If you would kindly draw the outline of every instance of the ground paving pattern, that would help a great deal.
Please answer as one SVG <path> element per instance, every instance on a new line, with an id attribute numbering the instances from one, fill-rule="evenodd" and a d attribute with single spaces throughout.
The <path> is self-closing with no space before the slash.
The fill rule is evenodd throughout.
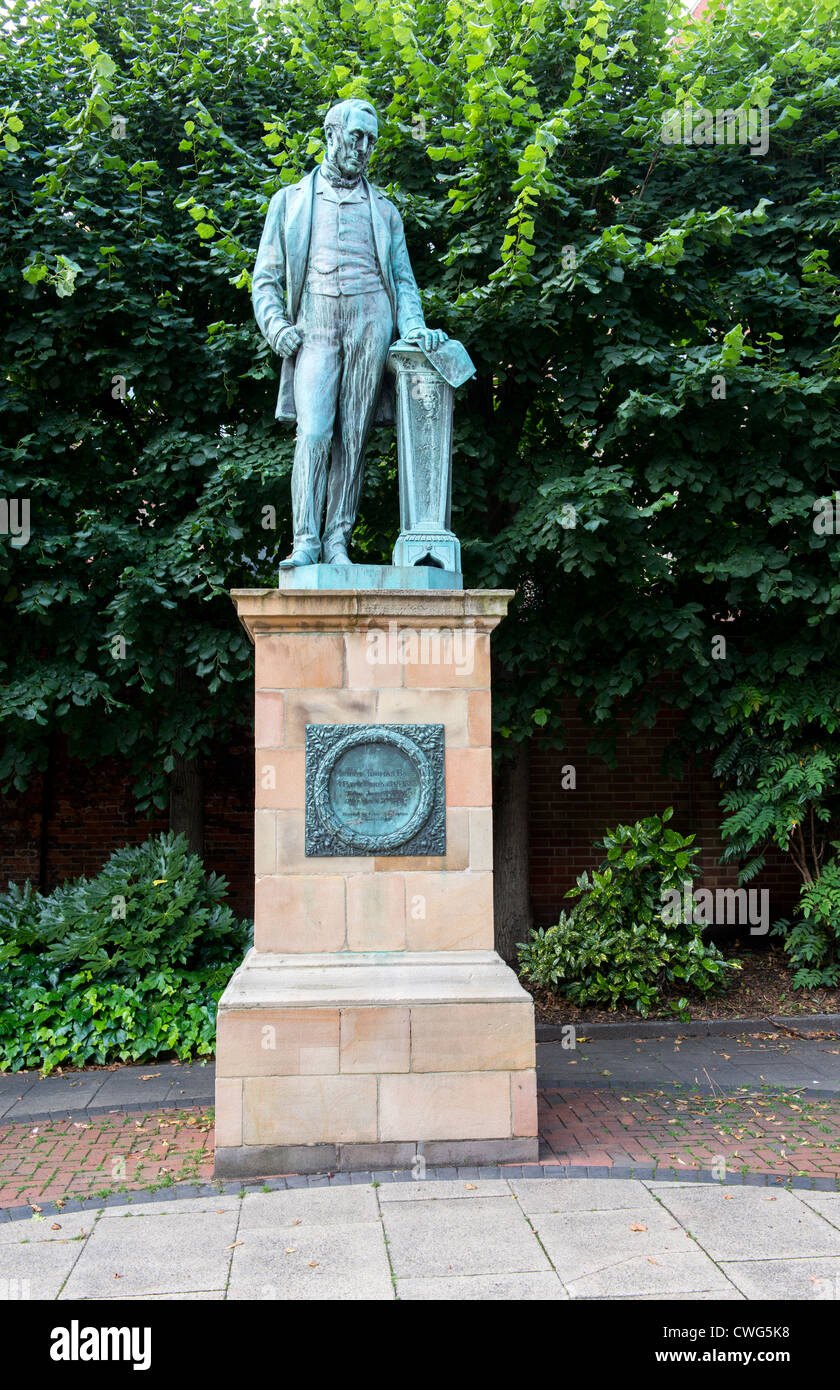
<path id="1" fill-rule="evenodd" d="M 134 1067 L 42 1079 L 36 1076 L 0 1077 L 0 1298 L 332 1299 L 837 1299 L 840 1295 L 840 1088 L 835 1040 L 693 1040 L 607 1040 L 566 1048 L 554 1043 L 541 1045 L 540 1163 L 489 1168 L 430 1169 L 423 1180 L 406 1171 L 281 1177 L 251 1184 L 212 1182 L 212 1067 Z"/>
<path id="2" fill-rule="evenodd" d="M 796 1300 L 835 1299 L 840 1289 L 840 1194 L 618 1179 L 480 1178 L 415 1181 L 406 1173 L 402 1180 L 376 1184 L 367 1179 L 331 1186 L 216 1193 L 173 1201 L 145 1200 L 0 1223 L 0 1275 L 7 1298 L 68 1299 L 350 1300 L 663 1299 L 722 1300 L 781 1298 Z"/>
<path id="3" fill-rule="evenodd" d="M 573 1050 L 552 1042 L 539 1045 L 541 1163 L 583 1173 L 697 1176 L 704 1173 L 719 1179 L 791 1180 L 802 1186 L 837 1187 L 840 1170 L 840 1040 L 793 1040 L 777 1035 L 771 1038 L 578 1040 Z M 38 1073 L 0 1079 L 0 1209 L 64 1199 L 208 1181 L 212 1175 L 212 1066 L 162 1064 L 39 1078 Z"/>

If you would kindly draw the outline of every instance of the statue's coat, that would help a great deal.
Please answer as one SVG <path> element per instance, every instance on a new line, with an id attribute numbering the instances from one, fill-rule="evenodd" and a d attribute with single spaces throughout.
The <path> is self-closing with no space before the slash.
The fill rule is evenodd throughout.
<path id="1" fill-rule="evenodd" d="M 255 265 L 252 286 L 254 312 L 261 331 L 273 349 L 282 329 L 296 322 L 306 272 L 312 222 L 316 168 L 297 183 L 284 186 L 271 199 Z M 377 257 L 394 319 L 394 341 L 425 325 L 419 292 L 410 264 L 400 213 L 387 197 L 365 179 Z M 277 420 L 292 422 L 296 419 L 294 399 L 294 357 L 283 359 L 276 415 Z M 390 387 L 385 377 L 374 417 L 377 422 L 394 419 Z"/>

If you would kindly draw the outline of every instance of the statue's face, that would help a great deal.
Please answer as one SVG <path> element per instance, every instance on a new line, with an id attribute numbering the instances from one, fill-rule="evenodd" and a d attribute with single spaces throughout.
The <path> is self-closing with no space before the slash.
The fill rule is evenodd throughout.
<path id="1" fill-rule="evenodd" d="M 327 133 L 327 150 L 330 161 L 344 178 L 353 179 L 366 174 L 370 158 L 377 136 L 378 130 L 376 118 L 363 110 L 356 109 L 352 111 L 346 123 L 342 126 L 330 129 Z"/>

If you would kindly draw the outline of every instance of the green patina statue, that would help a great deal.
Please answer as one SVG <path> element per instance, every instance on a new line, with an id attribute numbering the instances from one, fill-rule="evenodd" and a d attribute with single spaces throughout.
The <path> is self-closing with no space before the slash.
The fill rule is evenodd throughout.
<path id="1" fill-rule="evenodd" d="M 323 163 L 297 183 L 283 188 L 271 199 L 253 276 L 253 305 L 258 324 L 269 345 L 283 357 L 276 418 L 297 423 L 292 483 L 294 546 L 282 569 L 322 562 L 335 565 L 350 564 L 347 548 L 358 510 L 367 437 L 374 421 L 394 418 L 385 366 L 390 346 L 398 339 L 433 353 L 448 339 L 442 330 L 427 329 L 398 210 L 365 176 L 378 131 L 375 109 L 366 101 L 351 99 L 331 107 L 324 120 L 327 149 Z"/>

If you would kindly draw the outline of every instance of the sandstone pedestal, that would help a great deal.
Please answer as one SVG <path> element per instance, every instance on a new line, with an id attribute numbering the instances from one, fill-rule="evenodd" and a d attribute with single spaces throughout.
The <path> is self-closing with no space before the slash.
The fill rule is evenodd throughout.
<path id="1" fill-rule="evenodd" d="M 532 1160 L 537 1156 L 533 1001 L 493 949 L 489 634 L 506 612 L 509 592 L 297 590 L 237 591 L 232 597 L 256 650 L 256 736 L 255 943 L 219 1001 L 217 1048 L 216 1172 L 224 1176 Z M 443 725 L 445 805 L 444 854 L 307 854 L 307 727 Z"/>

